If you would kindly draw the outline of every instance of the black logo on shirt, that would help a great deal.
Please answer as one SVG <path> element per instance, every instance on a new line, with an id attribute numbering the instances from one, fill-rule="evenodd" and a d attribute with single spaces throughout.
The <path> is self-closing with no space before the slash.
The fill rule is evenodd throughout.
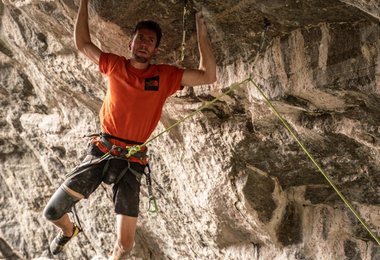
<path id="1" fill-rule="evenodd" d="M 156 77 L 147 78 L 143 81 L 145 81 L 145 85 L 144 90 L 149 91 L 158 91 L 159 89 L 159 76 L 154 76 Z"/>

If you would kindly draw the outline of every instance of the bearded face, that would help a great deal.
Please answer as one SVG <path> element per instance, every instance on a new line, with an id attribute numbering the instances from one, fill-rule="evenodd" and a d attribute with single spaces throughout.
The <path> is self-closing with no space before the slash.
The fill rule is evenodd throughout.
<path id="1" fill-rule="evenodd" d="M 132 53 L 132 58 L 136 61 L 140 63 L 148 63 L 153 57 L 157 51 L 156 45 L 157 41 L 157 37 L 155 32 L 148 29 L 141 29 L 137 30 L 129 45 L 129 47 Z"/>

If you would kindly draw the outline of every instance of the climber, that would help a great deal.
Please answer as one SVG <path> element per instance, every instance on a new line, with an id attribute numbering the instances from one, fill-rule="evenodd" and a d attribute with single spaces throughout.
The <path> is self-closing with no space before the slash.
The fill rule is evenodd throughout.
<path id="1" fill-rule="evenodd" d="M 88 0 L 81 0 L 75 26 L 74 37 L 77 49 L 93 62 L 99 66 L 99 70 L 108 77 L 108 88 L 99 115 L 102 130 L 101 134 L 91 139 L 88 148 L 86 158 L 72 173 L 55 192 L 44 209 L 44 217 L 60 228 L 60 232 L 51 243 L 50 248 L 52 254 L 57 254 L 63 250 L 64 245 L 81 231 L 80 227 L 72 222 L 68 214 L 76 203 L 83 198 L 88 198 L 102 182 L 113 185 L 113 200 L 116 216 L 117 238 L 112 255 L 112 259 L 124 259 L 133 247 L 139 209 L 140 179 L 147 167 L 146 154 L 147 147 L 142 147 L 139 156 L 135 155 L 127 159 L 120 159 L 131 145 L 144 143 L 149 137 L 157 125 L 166 99 L 184 86 L 193 86 L 205 84 L 213 84 L 216 80 L 216 63 L 207 34 L 207 30 L 202 13 L 196 13 L 196 21 L 198 45 L 200 57 L 199 69 L 183 69 L 170 65 L 155 65 L 150 63 L 153 57 L 157 54 L 162 34 L 160 26 L 154 21 L 141 21 L 135 27 L 128 46 L 131 53 L 130 59 L 110 53 L 102 52 L 91 40 L 88 22 Z"/>

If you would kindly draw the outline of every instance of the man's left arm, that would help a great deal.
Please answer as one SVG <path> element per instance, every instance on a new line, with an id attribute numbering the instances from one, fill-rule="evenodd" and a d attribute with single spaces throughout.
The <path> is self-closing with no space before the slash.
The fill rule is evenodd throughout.
<path id="1" fill-rule="evenodd" d="M 216 79 L 216 65 L 215 58 L 213 54 L 210 42 L 207 34 L 207 30 L 204 19 L 203 14 L 200 12 L 196 14 L 197 38 L 200 57 L 199 69 L 186 69 L 182 77 L 181 84 L 184 86 L 192 86 L 215 83 Z"/>

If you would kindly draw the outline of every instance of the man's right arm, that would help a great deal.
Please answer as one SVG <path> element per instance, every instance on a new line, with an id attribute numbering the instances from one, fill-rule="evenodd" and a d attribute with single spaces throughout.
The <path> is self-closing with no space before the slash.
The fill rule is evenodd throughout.
<path id="1" fill-rule="evenodd" d="M 88 0 L 81 0 L 77 18 L 75 26 L 74 37 L 75 44 L 77 49 L 84 54 L 95 63 L 99 65 L 99 59 L 102 52 L 97 46 L 92 43 L 90 34 L 89 30 L 88 19 Z"/>

